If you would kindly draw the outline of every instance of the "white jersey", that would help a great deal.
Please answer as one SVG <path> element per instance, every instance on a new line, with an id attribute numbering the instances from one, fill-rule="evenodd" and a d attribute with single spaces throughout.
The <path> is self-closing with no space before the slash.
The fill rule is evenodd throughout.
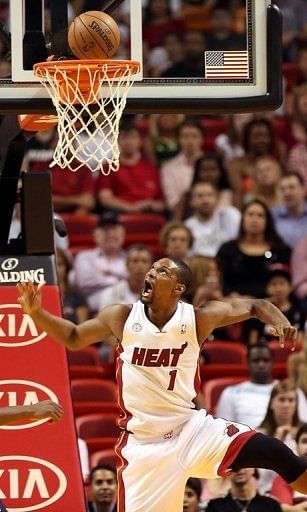
<path id="1" fill-rule="evenodd" d="M 119 386 L 119 400 L 122 412 L 119 425 L 135 435 L 136 439 L 143 439 L 147 441 L 173 437 L 191 417 L 196 407 L 192 401 L 198 392 L 199 380 L 199 373 L 198 362 L 200 349 L 197 338 L 194 309 L 192 305 L 182 302 L 178 303 L 177 310 L 161 331 L 146 316 L 144 305 L 139 300 L 133 306 L 124 326 L 123 339 L 119 347 L 117 378 Z"/>

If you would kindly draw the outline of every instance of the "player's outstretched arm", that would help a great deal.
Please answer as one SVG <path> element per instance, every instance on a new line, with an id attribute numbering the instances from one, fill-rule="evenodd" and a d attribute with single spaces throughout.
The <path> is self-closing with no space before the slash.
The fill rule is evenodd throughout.
<path id="1" fill-rule="evenodd" d="M 63 413 L 63 409 L 61 405 L 51 400 L 46 400 L 41 402 L 34 404 L 22 406 L 11 406 L 0 408 L 0 425 L 5 425 L 19 421 L 24 419 L 37 420 L 49 418 L 49 422 L 55 422 L 60 420 Z"/>
<path id="2" fill-rule="evenodd" d="M 270 302 L 264 299 L 241 298 L 235 299 L 225 299 L 222 301 L 211 301 L 204 307 L 196 310 L 197 325 L 199 341 L 202 342 L 206 339 L 213 329 L 243 321 L 253 317 L 258 319 L 264 323 L 272 325 L 271 331 L 273 335 L 278 336 L 282 347 L 286 341 L 290 341 L 294 347 L 298 336 L 298 330 L 290 324 L 288 320 L 280 310 Z"/>
<path id="3" fill-rule="evenodd" d="M 70 350 L 77 350 L 99 341 L 112 334 L 118 335 L 113 331 L 114 317 L 119 311 L 120 306 L 109 306 L 102 311 L 97 317 L 77 325 L 67 320 L 52 314 L 42 308 L 42 293 L 44 282 L 35 287 L 32 281 L 19 283 L 17 286 L 19 293 L 19 301 L 25 313 L 29 315 L 37 325 L 47 332 L 49 336 Z"/>

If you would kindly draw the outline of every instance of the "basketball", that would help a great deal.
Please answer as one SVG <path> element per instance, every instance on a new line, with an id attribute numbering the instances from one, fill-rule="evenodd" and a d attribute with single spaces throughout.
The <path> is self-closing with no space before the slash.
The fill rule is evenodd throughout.
<path id="1" fill-rule="evenodd" d="M 80 59 L 107 59 L 112 56 L 118 49 L 120 42 L 120 31 L 118 26 L 114 19 L 107 14 L 100 11 L 87 11 L 76 17 L 69 27 L 68 36 L 68 42 L 71 50 L 76 57 Z"/>

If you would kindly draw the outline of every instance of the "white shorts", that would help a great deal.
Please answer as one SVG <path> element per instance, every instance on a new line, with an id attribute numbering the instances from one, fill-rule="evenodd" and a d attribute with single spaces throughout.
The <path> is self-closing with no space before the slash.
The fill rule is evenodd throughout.
<path id="1" fill-rule="evenodd" d="M 119 495 L 117 508 L 118 512 L 183 512 L 183 499 L 186 481 L 190 477 L 195 477 L 211 479 L 224 476 L 246 441 L 256 433 L 246 425 L 234 423 L 219 418 L 215 419 L 204 410 L 195 411 L 191 418 L 183 427 L 180 433 L 172 438 L 158 442 L 151 443 L 140 441 L 134 438 L 133 434 L 123 433 L 116 447 L 116 451 L 122 463 L 118 470 Z"/>

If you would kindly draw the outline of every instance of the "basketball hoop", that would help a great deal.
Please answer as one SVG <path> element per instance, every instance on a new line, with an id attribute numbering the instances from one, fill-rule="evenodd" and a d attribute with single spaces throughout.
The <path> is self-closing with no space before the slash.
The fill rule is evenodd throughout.
<path id="1" fill-rule="evenodd" d="M 38 63 L 34 65 L 34 73 L 49 92 L 56 110 L 58 118 L 58 143 L 55 150 L 51 166 L 56 164 L 60 167 L 76 171 L 84 165 L 90 165 L 92 172 L 100 169 L 103 174 L 108 174 L 112 171 L 117 171 L 119 166 L 119 150 L 118 145 L 119 123 L 126 104 L 127 94 L 134 81 L 134 77 L 140 70 L 139 62 L 126 60 L 64 60 Z"/>

